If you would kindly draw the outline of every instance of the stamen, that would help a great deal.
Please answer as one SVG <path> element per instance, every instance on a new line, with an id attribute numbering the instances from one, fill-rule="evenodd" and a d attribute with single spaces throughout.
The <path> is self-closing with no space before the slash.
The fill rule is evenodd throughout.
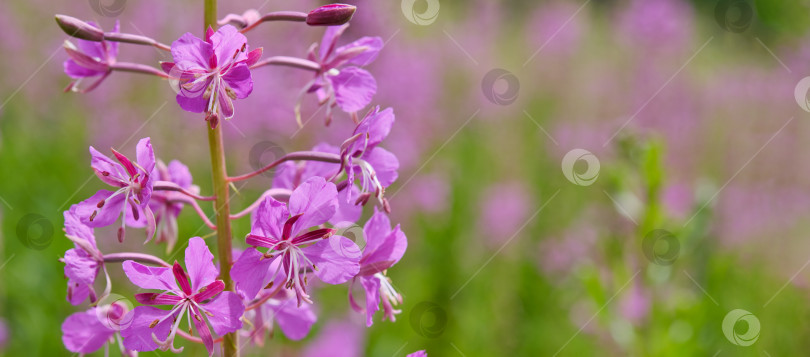
<path id="1" fill-rule="evenodd" d="M 159 319 L 156 319 L 149 324 L 149 328 L 153 328 L 159 323 Z"/>

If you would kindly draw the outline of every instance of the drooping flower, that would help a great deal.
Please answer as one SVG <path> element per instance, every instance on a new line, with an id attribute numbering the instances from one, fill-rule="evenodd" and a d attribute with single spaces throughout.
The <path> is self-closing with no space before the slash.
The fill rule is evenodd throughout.
<path id="1" fill-rule="evenodd" d="M 139 293 L 134 296 L 139 303 L 150 306 L 138 306 L 133 310 L 130 325 L 122 331 L 125 347 L 137 351 L 152 351 L 158 348 L 162 350 L 170 349 L 174 352 L 182 351 L 182 347 L 177 349 L 173 346 L 174 338 L 180 323 L 186 313 L 190 332 L 192 324 L 209 352 L 209 356 L 213 354 L 214 339 L 209 328 L 209 323 L 217 335 L 223 335 L 240 329 L 243 324 L 240 320 L 245 308 L 242 301 L 236 293 L 224 291 L 225 283 L 217 279 L 219 272 L 212 262 L 213 256 L 202 238 L 196 237 L 190 239 L 185 252 L 185 271 L 176 261 L 172 268 L 164 267 L 150 267 L 131 261 L 124 261 L 123 269 L 130 281 L 141 288 L 161 290 L 161 293 Z M 170 310 L 155 308 L 154 304 L 171 306 Z"/>
<path id="2" fill-rule="evenodd" d="M 323 228 L 309 229 L 327 222 L 337 211 L 337 192 L 334 184 L 326 181 L 321 177 L 313 177 L 300 185 L 291 193 L 288 206 L 270 197 L 265 199 L 254 213 L 251 232 L 246 237 L 247 244 L 257 247 L 270 248 L 263 255 L 255 248 L 246 249 L 234 264 L 231 273 L 238 291 L 248 299 L 255 297 L 261 288 L 272 282 L 279 273 L 284 277 L 284 288 L 294 290 L 299 307 L 303 301 L 312 303 L 306 290 L 308 269 L 312 270 L 319 279 L 330 284 L 338 284 L 346 282 L 356 275 L 359 270 L 360 251 L 356 244 L 347 238 L 335 234 L 335 229 Z M 282 259 L 282 264 L 273 267 L 272 262 Z"/>
<path id="3" fill-rule="evenodd" d="M 76 212 L 82 223 L 92 228 L 107 226 L 115 222 L 119 215 L 123 215 L 118 232 L 118 240 L 123 242 L 126 224 L 137 228 L 147 226 L 147 241 L 151 238 L 155 230 L 155 221 L 153 213 L 148 204 L 152 193 L 153 181 L 151 175 L 155 166 L 155 158 L 149 137 L 139 141 L 136 148 L 137 162 L 133 162 L 125 156 L 115 150 L 111 149 L 118 162 L 117 163 L 90 146 L 91 159 L 91 166 L 101 180 L 111 186 L 116 187 L 116 191 L 101 190 L 91 197 L 77 205 Z"/>
<path id="4" fill-rule="evenodd" d="M 249 66 L 257 61 L 263 52 L 261 48 L 248 52 L 247 39 L 234 26 L 226 25 L 214 32 L 210 27 L 206 32 L 205 41 L 188 32 L 172 43 L 171 50 L 174 62 L 165 62 L 160 65 L 176 86 L 177 95 L 176 99 L 181 108 L 187 111 L 197 113 L 206 113 L 206 119 L 212 127 L 216 127 L 220 113 L 227 120 L 234 116 L 233 100 L 246 98 L 252 91 L 253 83 Z"/>
<path id="5" fill-rule="evenodd" d="M 76 213 L 77 206 L 75 205 L 63 213 L 65 222 L 64 227 L 66 237 L 74 242 L 74 248 L 67 250 L 61 261 L 65 262 L 64 273 L 68 277 L 67 300 L 74 305 L 78 305 L 89 297 L 91 302 L 95 302 L 97 297 L 93 285 L 98 274 L 103 265 L 103 257 L 96 245 L 93 229 L 81 223 Z"/>
<path id="6" fill-rule="evenodd" d="M 167 190 L 153 192 L 149 205 L 155 215 L 156 227 L 156 242 L 167 242 L 167 251 L 171 251 L 177 241 L 178 233 L 177 219 L 184 206 L 182 201 L 186 196 L 179 192 Z M 196 194 L 199 193 L 199 187 L 192 184 L 192 176 L 187 166 L 176 160 L 171 161 L 168 166 L 158 159 L 154 170 L 152 176 L 156 181 L 166 181 L 174 183 L 179 187 Z"/>
<path id="7" fill-rule="evenodd" d="M 351 138 L 342 145 L 340 153 L 349 183 L 353 183 L 355 175 L 360 174 L 360 194 L 357 201 L 365 204 L 372 194 L 380 200 L 384 208 L 388 211 L 387 201 L 383 197 L 385 188 L 394 182 L 398 176 L 399 161 L 394 154 L 378 146 L 388 135 L 395 120 L 394 112 L 390 107 L 380 112 L 378 107 L 374 107 L 356 127 Z"/>
<path id="8" fill-rule="evenodd" d="M 360 260 L 360 270 L 357 276 L 353 279 L 352 286 L 358 279 L 366 293 L 366 305 L 365 309 L 359 306 L 355 301 L 350 286 L 349 293 L 350 303 L 355 311 L 367 313 L 367 326 L 371 326 L 373 322 L 373 314 L 378 310 L 381 300 L 383 306 L 384 316 L 395 322 L 395 315 L 401 312 L 401 310 L 395 310 L 394 306 L 402 303 L 402 297 L 394 288 L 389 277 L 385 276 L 385 271 L 399 261 L 407 248 L 407 238 L 398 225 L 392 229 L 387 215 L 375 209 L 375 213 L 366 224 L 363 229 L 367 243 Z"/>
<path id="9" fill-rule="evenodd" d="M 95 89 L 112 71 L 110 67 L 115 64 L 118 53 L 118 43 L 102 40 L 98 42 L 80 39 L 77 39 L 77 46 L 66 40 L 63 46 L 69 57 L 63 64 L 65 73 L 75 80 L 69 84 L 65 90 L 84 93 Z M 99 77 L 84 89 L 78 87 L 83 79 L 97 77 Z M 117 20 L 112 32 L 116 34 L 119 30 L 119 23 Z M 100 29 L 96 23 L 90 21 L 86 23 Z"/>
<path id="10" fill-rule="evenodd" d="M 279 273 L 273 280 L 272 291 L 262 290 L 255 298 L 249 301 L 250 305 L 259 304 L 255 308 L 245 312 L 245 318 L 251 322 L 252 327 L 249 331 L 245 331 L 244 335 L 251 339 L 253 343 L 259 346 L 263 346 L 265 335 L 273 336 L 274 330 L 274 323 L 277 323 L 286 337 L 293 340 L 300 340 L 308 335 L 312 327 L 317 320 L 317 316 L 308 303 L 298 306 L 291 291 L 283 288 L 286 278 Z M 281 260 L 275 260 L 270 269 L 276 269 Z"/>
<path id="11" fill-rule="evenodd" d="M 127 308 L 123 303 L 115 302 L 109 305 L 98 306 L 85 311 L 72 314 L 66 318 L 62 325 L 62 342 L 70 352 L 85 354 L 97 351 L 107 343 L 115 343 L 117 333 L 128 324 L 127 318 Z M 134 352 L 126 349 L 123 345 L 119 344 L 120 353 L 125 356 L 138 356 Z"/>
<path id="12" fill-rule="evenodd" d="M 366 107 L 371 101 L 377 89 L 377 83 L 373 76 L 367 71 L 357 66 L 365 66 L 374 61 L 384 44 L 380 37 L 365 37 L 343 46 L 337 47 L 337 42 L 344 31 L 348 28 L 348 23 L 341 26 L 330 26 L 325 33 L 317 53 L 315 44 L 310 48 L 308 59 L 319 64 L 320 68 L 311 84 L 307 86 L 307 93 L 315 92 L 321 105 L 326 105 L 327 115 L 327 125 L 331 120 L 331 109 L 336 106 L 348 113 L 354 113 Z"/>
<path id="13" fill-rule="evenodd" d="M 293 190 L 309 178 L 318 176 L 328 178 L 335 174 L 339 166 L 337 164 L 318 162 L 314 161 L 304 162 L 298 164 L 288 161 L 280 165 L 275 174 L 272 185 L 275 188 L 281 188 Z M 346 187 L 338 191 L 338 208 L 334 216 L 328 220 L 331 224 L 336 225 L 346 222 L 356 222 L 362 214 L 362 206 L 356 205 L 352 202 L 349 202 L 349 197 L 356 197 L 360 193 L 358 188 L 354 185 L 347 185 Z M 312 151 L 339 154 L 339 148 L 323 143 L 315 146 Z"/>

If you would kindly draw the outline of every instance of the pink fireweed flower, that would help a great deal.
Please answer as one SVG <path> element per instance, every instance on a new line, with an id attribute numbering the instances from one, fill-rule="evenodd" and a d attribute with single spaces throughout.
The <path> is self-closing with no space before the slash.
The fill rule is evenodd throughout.
<path id="1" fill-rule="evenodd" d="M 428 356 L 425 350 L 420 350 L 407 355 L 406 357 L 426 357 Z"/>
<path id="2" fill-rule="evenodd" d="M 282 288 L 286 278 L 279 273 L 273 281 L 274 291 L 262 290 L 253 301 L 261 304 L 254 309 L 246 311 L 244 317 L 251 322 L 252 328 L 247 331 L 242 331 L 244 336 L 248 337 L 255 345 L 263 346 L 266 334 L 272 336 L 274 332 L 274 323 L 277 323 L 286 337 L 292 340 L 300 340 L 308 335 L 312 327 L 317 320 L 317 316 L 309 304 L 297 305 L 294 299 L 296 295 L 290 290 Z M 277 269 L 281 261 L 276 259 L 271 266 L 271 270 Z"/>
<path id="3" fill-rule="evenodd" d="M 94 307 L 88 310 L 72 314 L 66 318 L 62 325 L 62 341 L 66 348 L 71 352 L 83 354 L 92 353 L 100 349 L 107 343 L 115 343 L 122 327 L 127 326 L 127 307 L 123 304 L 115 302 L 109 305 Z M 119 349 L 122 356 L 137 356 L 137 353 L 126 349 L 120 342 Z"/>
<path id="4" fill-rule="evenodd" d="M 355 311 L 367 313 L 367 326 L 371 326 L 373 322 L 373 314 L 379 309 L 379 305 L 382 300 L 385 317 L 395 322 L 395 315 L 401 312 L 393 307 L 402 303 L 402 297 L 394 288 L 390 279 L 385 275 L 385 271 L 399 261 L 407 248 L 407 238 L 398 225 L 392 229 L 387 215 L 375 209 L 375 213 L 366 224 L 363 229 L 367 243 L 360 260 L 360 270 L 358 274 L 352 281 L 352 285 L 359 280 L 366 293 L 366 309 L 361 308 L 355 301 L 350 286 L 349 293 L 350 304 Z"/>
<path id="5" fill-rule="evenodd" d="M 355 175 L 360 174 L 360 193 L 356 203 L 366 203 L 372 194 L 379 199 L 386 211 L 390 210 L 386 201 L 383 196 L 385 188 L 394 182 L 398 176 L 399 161 L 394 154 L 378 146 L 388 135 L 395 120 L 394 112 L 390 107 L 380 112 L 378 107 L 374 107 L 356 127 L 351 138 L 344 142 L 341 148 L 340 153 L 343 163 L 343 169 L 346 173 L 349 182 L 354 183 Z"/>
<path id="6" fill-rule="evenodd" d="M 176 349 L 173 345 L 175 335 L 184 314 L 188 313 L 187 320 L 190 332 L 192 324 L 209 352 L 209 356 L 213 355 L 214 340 L 209 327 L 209 323 L 217 335 L 224 335 L 239 329 L 243 326 L 240 320 L 245 308 L 239 296 L 232 292 L 224 291 L 225 283 L 217 279 L 219 272 L 212 262 L 213 256 L 202 238 L 195 237 L 190 239 L 185 252 L 185 263 L 188 274 L 176 261 L 172 268 L 164 267 L 150 267 L 131 261 L 124 261 L 123 269 L 130 281 L 140 288 L 162 290 L 162 293 L 139 293 L 134 296 L 139 303 L 151 306 L 138 306 L 131 313 L 131 324 L 121 332 L 126 348 L 138 351 L 152 351 L 158 348 L 162 350 L 170 349 L 174 352 L 180 352 L 183 348 Z M 150 305 L 171 305 L 171 310 L 158 309 Z"/>
<path id="7" fill-rule="evenodd" d="M 231 273 L 238 291 L 249 299 L 257 295 L 260 289 L 275 280 L 275 276 L 280 272 L 284 278 L 284 288 L 294 290 L 299 307 L 303 301 L 312 303 L 306 290 L 307 270 L 311 269 L 320 280 L 330 284 L 339 284 L 348 281 L 359 272 L 360 251 L 356 244 L 347 238 L 334 234 L 334 229 L 324 228 L 308 229 L 324 224 L 337 212 L 337 192 L 334 184 L 326 181 L 321 177 L 313 177 L 300 185 L 291 193 L 288 206 L 270 197 L 264 200 L 254 213 L 251 232 L 246 237 L 247 244 L 257 247 L 270 248 L 264 255 L 255 248 L 246 249 L 234 264 Z M 282 259 L 282 263 L 273 269 L 272 262 Z"/>
<path id="8" fill-rule="evenodd" d="M 150 200 L 149 206 L 155 214 L 156 226 L 156 242 L 167 242 L 167 251 L 171 251 L 177 241 L 178 235 L 178 230 L 177 219 L 184 206 L 181 201 L 187 197 L 182 193 L 174 191 L 165 190 L 163 191 L 154 191 Z M 192 184 L 192 176 L 187 166 L 176 160 L 171 161 L 168 166 L 158 160 L 152 175 L 155 180 L 172 182 L 181 188 L 195 194 L 199 194 L 199 187 Z"/>
<path id="9" fill-rule="evenodd" d="M 76 208 L 75 204 L 70 210 L 63 213 L 65 222 L 64 227 L 66 237 L 74 242 L 74 248 L 67 250 L 61 261 L 65 263 L 64 272 L 68 278 L 67 299 L 72 305 L 78 305 L 89 297 L 91 302 L 95 302 L 97 297 L 94 290 L 93 285 L 98 274 L 103 265 L 103 254 L 98 250 L 92 228 L 82 224 L 76 213 Z"/>
<path id="10" fill-rule="evenodd" d="M 123 242 L 126 224 L 137 228 L 147 226 L 147 241 L 151 238 L 155 230 L 155 221 L 153 213 L 148 205 L 152 192 L 153 180 L 151 176 L 155 166 L 155 158 L 149 137 L 139 140 L 136 149 L 137 162 L 133 162 L 125 156 L 115 150 L 111 149 L 118 162 L 117 163 L 90 146 L 91 166 L 99 178 L 107 184 L 117 188 L 116 191 L 101 190 L 91 197 L 77 205 L 76 212 L 80 218 L 82 223 L 92 228 L 107 226 L 115 222 L 119 215 L 123 215 L 118 232 L 118 240 Z"/>
<path id="11" fill-rule="evenodd" d="M 74 79 L 64 90 L 84 93 L 95 89 L 112 71 L 111 66 L 115 64 L 118 53 L 118 43 L 101 40 L 97 42 L 80 39 L 77 39 L 77 46 L 66 40 L 63 46 L 65 50 L 70 58 L 63 63 L 64 71 L 68 76 Z M 79 89 L 79 84 L 86 78 L 94 78 L 98 78 L 84 89 Z M 112 32 L 116 34 L 119 30 L 119 24 L 117 20 Z M 100 27 L 95 23 L 91 21 L 86 23 L 100 29 Z"/>
<path id="12" fill-rule="evenodd" d="M 320 68 L 311 84 L 306 86 L 306 91 L 310 93 L 315 92 L 321 105 L 326 105 L 327 113 L 327 125 L 331 120 L 331 109 L 336 106 L 348 113 L 354 113 L 366 107 L 371 101 L 377 90 L 376 80 L 369 72 L 359 67 L 367 65 L 374 61 L 384 44 L 380 37 L 365 37 L 343 46 L 336 47 L 339 38 L 349 25 L 345 24 L 341 26 L 332 26 L 327 29 L 322 40 L 318 53 L 316 53 L 316 43 L 311 47 L 308 54 L 308 59 L 319 64 Z M 348 64 L 353 64 L 357 66 L 346 66 Z"/>
<path id="13" fill-rule="evenodd" d="M 261 58 L 262 48 L 248 52 L 247 39 L 234 26 L 226 25 L 215 32 L 210 27 L 206 32 L 205 40 L 200 39 L 190 33 L 185 34 L 171 44 L 171 52 L 175 63 L 165 62 L 161 64 L 162 69 L 168 73 L 177 93 L 176 99 L 181 108 L 187 111 L 197 113 L 206 112 L 206 118 L 212 127 L 216 126 L 220 114 L 227 120 L 234 116 L 233 100 L 246 98 L 252 91 L 253 83 L 249 67 Z"/>

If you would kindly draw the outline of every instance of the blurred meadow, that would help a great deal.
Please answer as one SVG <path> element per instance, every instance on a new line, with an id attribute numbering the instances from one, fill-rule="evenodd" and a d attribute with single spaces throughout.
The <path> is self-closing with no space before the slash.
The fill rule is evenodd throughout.
<path id="1" fill-rule="evenodd" d="M 366 330 L 363 317 L 348 309 L 345 286 L 317 286 L 318 322 L 306 340 L 290 341 L 278 330 L 262 350 L 246 347 L 248 356 L 401 356 L 423 348 L 431 356 L 797 356 L 810 351 L 810 239 L 810 104 L 805 77 L 810 76 L 810 2 L 803 0 L 768 1 L 604 0 L 541 1 L 501 0 L 361 1 L 345 39 L 380 35 L 386 45 L 370 69 L 380 86 L 372 104 L 394 108 L 397 120 L 385 146 L 400 158 L 399 180 L 387 190 L 393 223 L 402 223 L 410 248 L 390 274 L 405 300 L 396 322 L 378 321 Z M 61 233 L 63 209 L 102 188 L 89 166 L 88 145 L 132 153 L 138 138 L 150 136 L 159 158 L 186 162 L 203 193 L 212 192 L 205 122 L 178 107 L 166 82 L 131 74 L 115 74 L 89 94 L 62 93 L 69 80 L 62 71 L 64 34 L 52 20 L 55 13 L 96 21 L 107 29 L 119 20 L 122 31 L 148 35 L 168 44 L 187 31 L 197 34 L 202 27 L 202 1 L 117 0 L 85 1 L 8 0 L 0 3 L 0 251 L 0 356 L 70 356 L 61 341 L 61 321 L 81 308 L 66 303 L 62 255 L 73 244 Z M 323 139 L 337 145 L 354 127 L 347 114 L 337 112 L 329 129 L 312 101 L 304 100 L 302 129 L 295 122 L 293 107 L 309 75 L 285 67 L 256 69 L 253 95 L 236 103 L 236 116 L 224 125 L 229 174 L 249 172 L 285 152 L 308 149 Z M 291 23 L 268 23 L 248 35 L 252 47 L 264 47 L 264 54 L 304 56 L 311 43 L 319 42 L 324 30 Z M 95 231 L 101 246 L 111 250 L 145 249 L 171 262 L 182 254 L 182 243 L 170 253 L 162 246 L 142 246 L 141 232 L 132 230 L 123 246 L 115 241 L 115 227 Z M 220 2 L 219 17 L 248 9 L 309 11 L 321 1 L 241 0 Z M 237 209 L 251 203 L 273 180 L 269 175 L 238 188 L 232 203 Z M 121 46 L 120 59 L 152 64 L 170 57 L 147 47 Z M 211 233 L 194 213 L 187 209 L 179 218 L 181 240 Z M 250 229 L 245 220 L 236 222 L 233 235 L 240 238 Z M 186 343 L 186 355 L 204 354 L 204 348 Z M 425 16 L 431 3 L 441 4 L 435 17 Z M 119 267 L 110 267 L 112 279 L 125 279 Z M 343 347 L 321 352 L 331 339 Z"/>

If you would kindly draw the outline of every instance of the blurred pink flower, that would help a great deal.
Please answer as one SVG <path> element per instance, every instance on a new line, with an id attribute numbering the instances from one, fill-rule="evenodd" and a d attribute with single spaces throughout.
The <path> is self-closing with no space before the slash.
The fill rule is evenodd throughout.
<path id="1" fill-rule="evenodd" d="M 579 6 L 573 3 L 556 1 L 551 3 L 540 5 L 528 22 L 528 27 L 527 31 L 529 48 L 533 53 L 542 49 L 542 55 L 546 55 L 567 57 L 578 50 L 581 40 L 586 14 L 578 14 Z"/>
<path id="2" fill-rule="evenodd" d="M 619 303 L 620 314 L 633 324 L 639 326 L 648 315 L 650 310 L 650 297 L 648 291 L 639 283 L 634 283 L 632 287 L 624 294 Z"/>
<path id="3" fill-rule="evenodd" d="M 653 54 L 658 53 L 682 52 L 688 49 L 693 35 L 693 13 L 690 5 L 682 0 L 632 0 L 619 16 L 618 23 L 618 32 L 622 40 L 644 52 Z"/>
<path id="4" fill-rule="evenodd" d="M 356 324 L 346 321 L 330 321 L 325 325 L 320 333 L 304 350 L 302 356 L 307 357 L 319 357 L 323 356 L 338 357 L 358 357 L 364 355 L 363 350 L 363 346 L 365 338 L 364 332 L 362 327 Z"/>
<path id="5" fill-rule="evenodd" d="M 549 276 L 554 276 L 571 272 L 576 266 L 588 260 L 592 253 L 598 237 L 597 230 L 585 222 L 575 224 L 559 238 L 553 238 L 542 241 L 539 245 L 540 256 L 539 261 L 540 268 Z"/>
<path id="6" fill-rule="evenodd" d="M 480 204 L 479 222 L 480 228 L 485 236 L 485 242 L 495 245 L 499 245 L 510 239 L 526 222 L 529 216 L 532 203 L 530 199 L 531 194 L 522 183 L 516 182 L 495 184 L 487 188 Z"/>

